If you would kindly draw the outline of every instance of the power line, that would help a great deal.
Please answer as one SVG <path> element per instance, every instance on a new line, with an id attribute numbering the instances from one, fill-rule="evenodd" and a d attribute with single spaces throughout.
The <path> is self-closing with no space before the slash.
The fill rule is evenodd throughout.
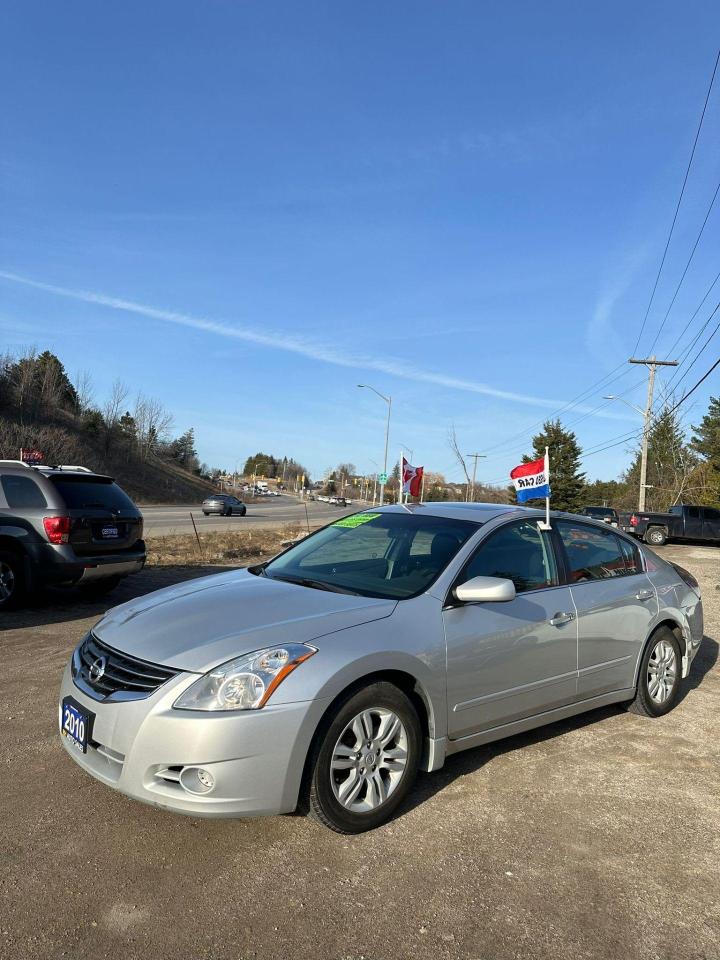
<path id="1" fill-rule="evenodd" d="M 720 58 L 720 50 L 719 48 L 714 66 L 694 140 L 690 156 L 683 180 L 682 185 L 662 257 L 655 280 L 642 325 L 632 352 L 636 352 L 646 325 L 654 299 L 674 231 L 696 149 L 714 82 Z"/>
<path id="2" fill-rule="evenodd" d="M 689 367 L 685 371 L 678 381 L 678 385 L 683 381 L 694 365 L 717 333 L 720 328 L 720 323 L 718 323 L 704 344 L 694 357 Z M 705 325 L 706 326 L 720 308 L 720 303 L 719 301 L 715 308 L 708 318 Z"/>
<path id="3" fill-rule="evenodd" d="M 684 396 L 668 411 L 664 411 L 665 415 L 672 413 L 683 403 L 689 398 L 720 364 L 720 357 L 715 362 Z"/>
<path id="4" fill-rule="evenodd" d="M 674 293 L 666 312 L 650 347 L 648 353 L 652 352 L 660 336 L 671 311 L 692 261 L 720 190 L 720 181 L 718 181 L 714 194 L 701 227 Z"/>
<path id="5" fill-rule="evenodd" d="M 668 357 L 673 353 L 699 312 L 712 291 L 713 288 L 720 278 L 720 272 L 718 272 L 704 295 L 700 303 L 685 325 L 683 329 L 670 348 L 667 354 Z M 695 337 L 687 349 L 688 354 L 701 334 L 702 330 L 706 327 L 709 321 L 708 319 L 701 329 Z M 685 361 L 681 360 L 681 363 Z"/>

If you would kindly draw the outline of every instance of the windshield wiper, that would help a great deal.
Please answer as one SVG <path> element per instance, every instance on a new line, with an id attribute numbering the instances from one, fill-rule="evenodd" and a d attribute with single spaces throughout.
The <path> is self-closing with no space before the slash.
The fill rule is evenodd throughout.
<path id="1" fill-rule="evenodd" d="M 356 592 L 340 586 L 323 581 L 310 578 L 306 578 L 278 575 L 270 575 L 266 573 L 265 575 L 272 579 L 275 579 L 304 586 L 310 588 L 339 593 L 357 596 Z"/>

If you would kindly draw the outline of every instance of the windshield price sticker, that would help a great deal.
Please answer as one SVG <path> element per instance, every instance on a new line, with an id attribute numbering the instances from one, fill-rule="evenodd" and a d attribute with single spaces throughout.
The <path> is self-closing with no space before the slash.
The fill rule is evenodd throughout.
<path id="1" fill-rule="evenodd" d="M 343 518 L 333 523 L 333 526 L 339 527 L 352 528 L 359 526 L 379 517 L 381 514 L 373 513 L 375 514 L 362 513 Z"/>

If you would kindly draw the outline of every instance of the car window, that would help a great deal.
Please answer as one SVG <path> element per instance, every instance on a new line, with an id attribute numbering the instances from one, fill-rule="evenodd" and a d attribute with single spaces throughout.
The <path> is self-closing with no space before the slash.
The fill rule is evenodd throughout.
<path id="1" fill-rule="evenodd" d="M 310 580 L 331 589 L 391 599 L 405 599 L 424 591 L 445 568 L 468 538 L 480 528 L 479 523 L 410 513 L 383 513 L 370 511 L 343 518 L 317 532 L 266 565 L 264 571 L 267 576 L 299 582 Z"/>
<path id="2" fill-rule="evenodd" d="M 682 506 L 671 506 L 668 511 L 670 515 L 682 516 Z"/>
<path id="3" fill-rule="evenodd" d="M 8 475 L 1 478 L 4 495 L 10 508 L 20 509 L 25 508 L 47 508 L 47 502 L 39 486 L 30 477 Z"/>
<path id="4" fill-rule="evenodd" d="M 53 476 L 49 478 L 59 493 L 69 509 L 104 509 L 116 511 L 121 510 L 136 511 L 135 505 L 119 486 L 113 482 L 93 479 Z"/>
<path id="5" fill-rule="evenodd" d="M 695 506 L 695 507 L 691 506 L 687 508 L 687 516 L 693 519 L 700 519 L 700 508 Z"/>
<path id="6" fill-rule="evenodd" d="M 571 583 L 603 579 L 627 575 L 636 571 L 628 566 L 619 537 L 610 531 L 562 520 L 555 523 L 564 547 L 568 565 L 569 578 Z"/>
<path id="7" fill-rule="evenodd" d="M 477 576 L 499 577 L 512 580 L 518 593 L 557 585 L 558 581 L 553 550 L 548 537 L 538 529 L 537 522 L 522 521 L 504 527 L 491 535 L 481 545 L 464 570 L 462 577 L 463 582 Z"/>
<path id="8" fill-rule="evenodd" d="M 720 511 L 716 509 L 705 507 L 704 510 L 704 519 L 709 520 L 715 521 L 720 520 Z"/>
<path id="9" fill-rule="evenodd" d="M 643 572 L 638 548 L 631 543 L 623 539 L 619 538 L 625 564 L 625 570 L 627 575 L 633 575 Z"/>

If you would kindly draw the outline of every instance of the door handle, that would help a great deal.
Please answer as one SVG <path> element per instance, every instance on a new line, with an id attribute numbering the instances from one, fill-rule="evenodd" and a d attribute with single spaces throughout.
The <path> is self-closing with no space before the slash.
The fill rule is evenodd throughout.
<path id="1" fill-rule="evenodd" d="M 559 626 L 569 622 L 575 619 L 575 615 L 573 613 L 565 612 L 558 612 L 549 620 L 549 624 L 555 626 Z"/>
<path id="2" fill-rule="evenodd" d="M 654 594 L 654 591 L 649 589 L 645 589 L 639 591 L 636 595 L 636 599 L 641 601 L 645 601 L 653 598 Z"/>

